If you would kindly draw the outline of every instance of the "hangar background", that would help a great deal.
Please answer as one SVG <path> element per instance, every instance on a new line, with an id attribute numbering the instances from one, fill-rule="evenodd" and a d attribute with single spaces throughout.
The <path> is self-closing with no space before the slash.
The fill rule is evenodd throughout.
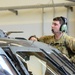
<path id="1" fill-rule="evenodd" d="M 35 36 L 39 37 L 43 35 L 48 35 L 52 34 L 51 30 L 51 26 L 53 17 L 59 16 L 63 16 L 67 18 L 68 20 L 68 34 L 74 37 L 75 37 L 75 4 L 74 0 L 73 1 L 71 0 L 72 1 L 64 0 L 0 0 L 0 29 L 1 29 L 5 31 L 23 31 L 24 33 L 11 34 L 10 36 L 13 37 L 15 36 L 28 38 L 28 37 L 32 35 L 37 35 Z"/>

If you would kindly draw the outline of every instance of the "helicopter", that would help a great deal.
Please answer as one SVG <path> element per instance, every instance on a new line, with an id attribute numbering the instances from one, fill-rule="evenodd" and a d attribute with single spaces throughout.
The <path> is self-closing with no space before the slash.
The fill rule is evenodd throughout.
<path id="1" fill-rule="evenodd" d="M 63 55 L 62 54 L 60 51 L 47 44 L 41 42 L 28 40 L 24 40 L 12 38 L 10 37 L 4 36 L 0 38 L 0 75 L 75 75 L 75 65 L 72 63 Z M 3 34 L 5 35 L 5 33 Z"/>

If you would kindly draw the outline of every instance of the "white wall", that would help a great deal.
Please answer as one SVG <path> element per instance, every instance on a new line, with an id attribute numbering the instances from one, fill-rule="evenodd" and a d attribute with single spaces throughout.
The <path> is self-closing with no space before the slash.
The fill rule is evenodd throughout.
<path id="1" fill-rule="evenodd" d="M 39 37 L 43 35 L 47 35 L 52 34 L 51 29 L 52 20 L 54 16 L 52 15 L 54 15 L 53 10 L 53 8 L 44 8 L 44 12 L 42 15 L 42 8 L 38 8 L 40 9 L 30 9 L 18 10 L 18 15 L 14 15 L 16 14 L 10 11 L 0 11 L 0 29 L 4 30 L 5 31 L 10 31 L 17 30 L 15 31 L 19 30 L 24 32 L 25 33 L 16 34 L 12 34 L 9 36 L 15 37 L 13 36 L 18 36 L 27 38 L 32 35 L 35 35 Z M 68 17 L 69 21 L 69 35 L 74 36 L 75 38 L 74 32 L 75 34 L 75 28 L 74 30 L 75 26 L 74 24 L 75 22 L 75 18 L 74 20 L 75 16 L 74 14 L 75 12 L 75 8 L 74 6 L 74 10 L 73 12 L 69 11 L 69 19 Z M 67 9 L 64 7 L 56 7 L 55 10 L 55 16 L 63 16 L 67 17 Z"/>
<path id="2" fill-rule="evenodd" d="M 5 31 L 10 31 L 11 29 L 11 31 L 15 30 L 18 31 L 16 30 L 24 31 L 24 34 L 14 34 L 18 36 L 20 35 L 27 38 L 28 37 L 31 35 L 38 35 L 36 36 L 42 35 L 42 24 L 41 26 L 42 22 L 41 18 L 42 20 L 41 14 L 41 10 L 39 9 L 40 10 L 35 9 L 32 9 L 28 10 L 23 10 L 19 11 L 19 13 L 17 17 L 14 13 L 10 12 L 9 11 L 9 15 L 6 11 L 6 14 L 5 11 L 3 17 L 1 14 L 0 16 L 0 20 L 1 18 L 0 23 L 0 28 L 4 30 Z M 5 15 L 7 16 L 4 16 Z"/>
<path id="3" fill-rule="evenodd" d="M 73 12 L 70 11 L 69 16 L 69 35 L 73 36 L 74 38 L 75 36 L 75 7 L 73 7 Z"/>

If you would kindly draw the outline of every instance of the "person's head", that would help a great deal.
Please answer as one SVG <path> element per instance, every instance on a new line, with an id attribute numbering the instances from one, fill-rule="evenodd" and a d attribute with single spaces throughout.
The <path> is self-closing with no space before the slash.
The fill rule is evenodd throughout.
<path id="1" fill-rule="evenodd" d="M 52 32 L 54 33 L 63 32 L 67 32 L 67 19 L 66 18 L 61 16 L 62 17 L 56 17 L 53 19 L 52 28 Z"/>
<path id="2" fill-rule="evenodd" d="M 37 39 L 36 35 L 33 35 L 29 37 L 28 40 L 37 41 L 38 41 L 38 37 Z"/>

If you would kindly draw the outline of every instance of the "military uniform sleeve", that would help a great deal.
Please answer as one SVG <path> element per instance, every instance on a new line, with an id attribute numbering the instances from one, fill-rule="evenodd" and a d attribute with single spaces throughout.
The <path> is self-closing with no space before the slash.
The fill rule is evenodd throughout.
<path id="1" fill-rule="evenodd" d="M 73 52 L 75 53 L 75 38 L 68 36 L 67 35 L 66 41 L 68 48 L 70 48 L 72 51 Z"/>
<path id="2" fill-rule="evenodd" d="M 45 42 L 43 43 L 49 44 L 53 36 L 43 36 L 39 38 L 40 43 L 41 42 Z"/>

